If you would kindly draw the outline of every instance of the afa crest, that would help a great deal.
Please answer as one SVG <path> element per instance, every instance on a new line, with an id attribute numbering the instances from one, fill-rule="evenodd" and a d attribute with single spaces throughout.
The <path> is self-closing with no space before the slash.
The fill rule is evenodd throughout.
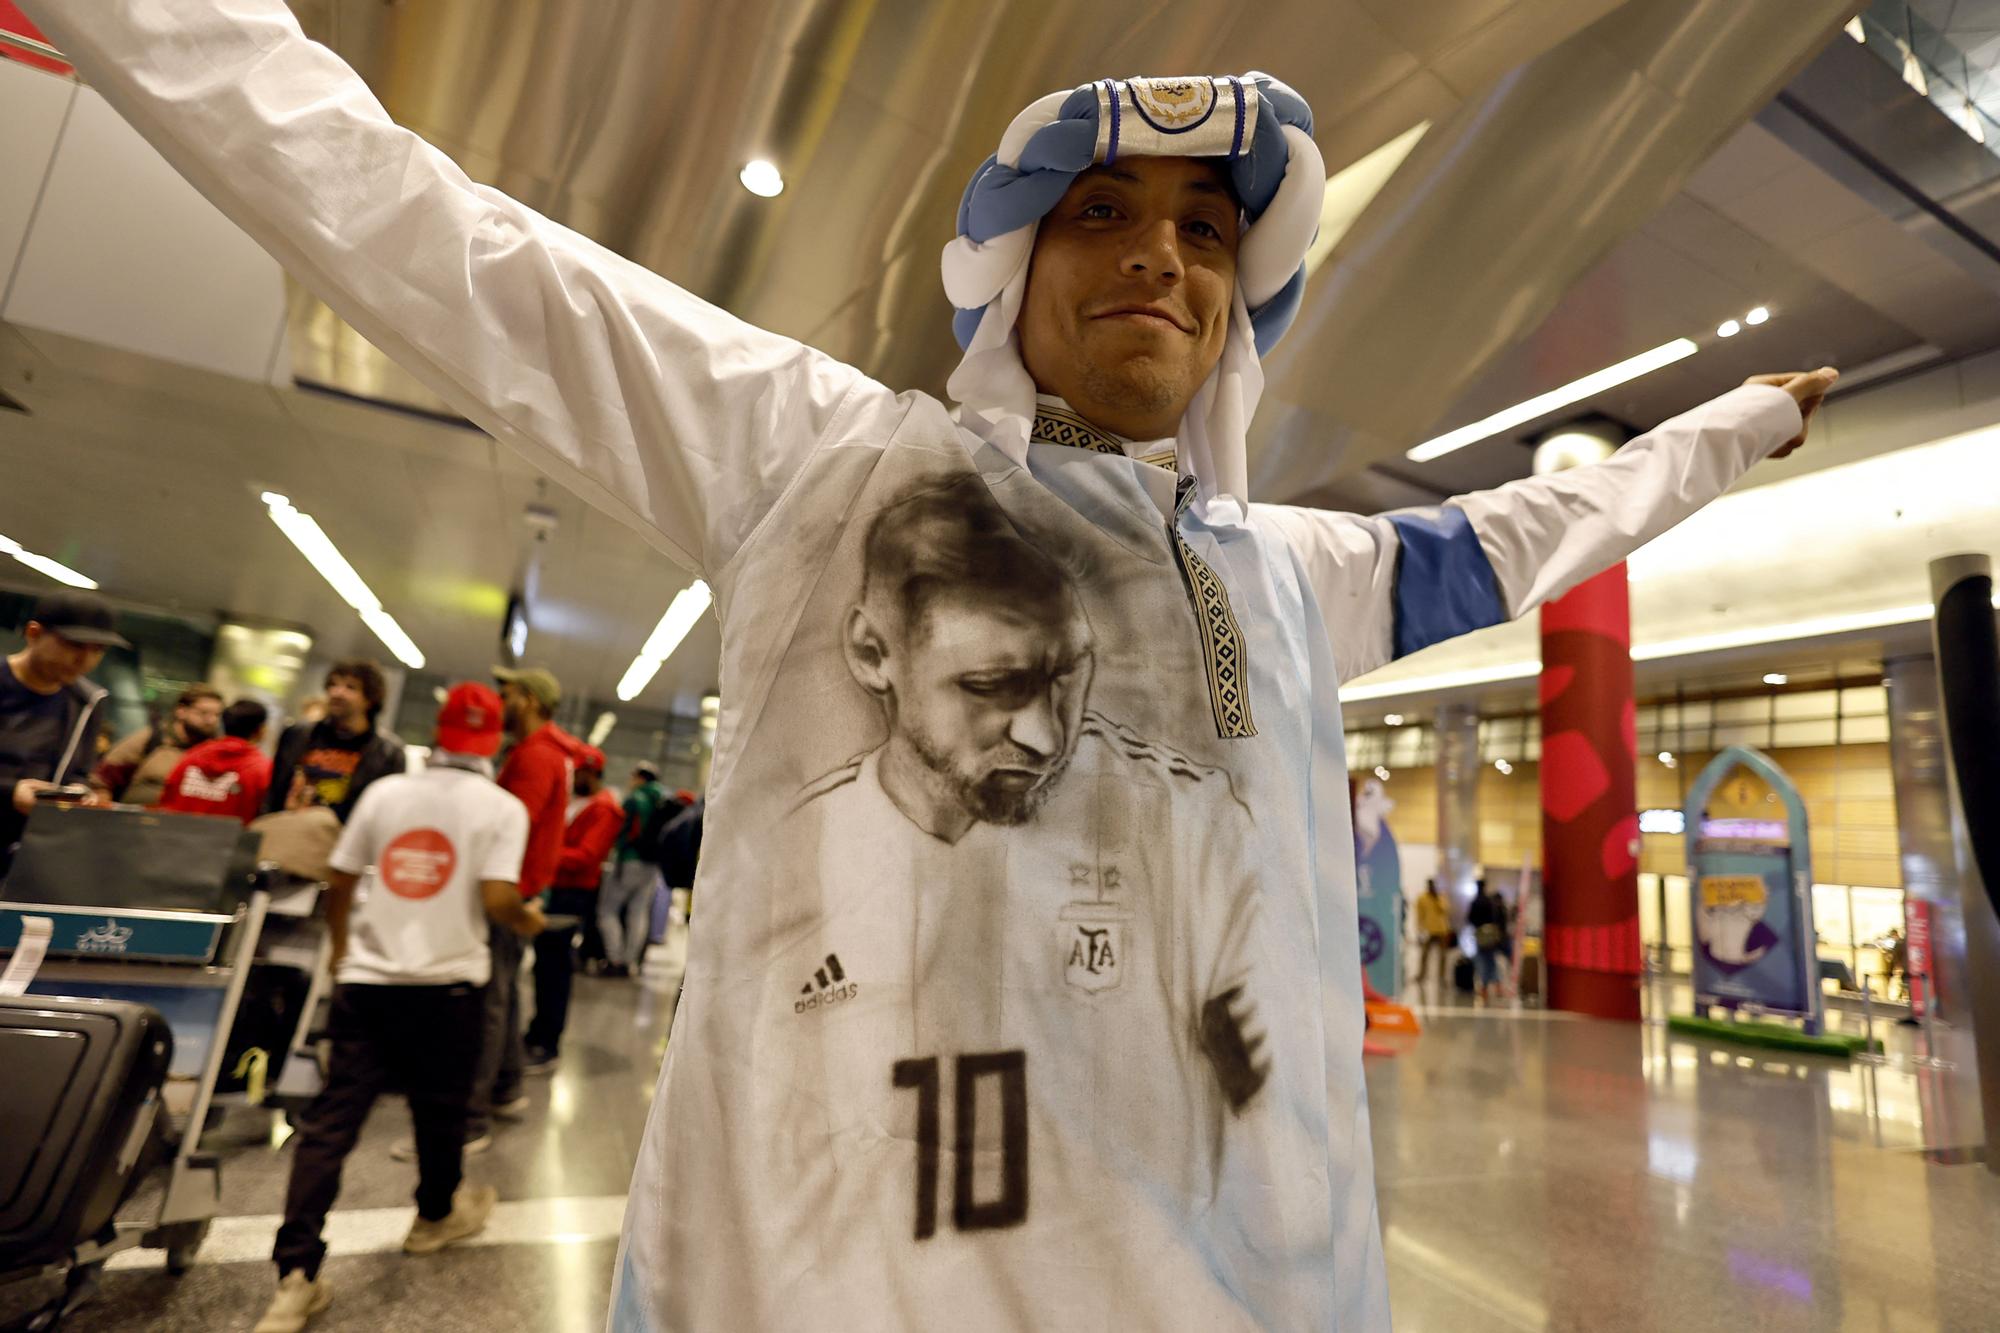
<path id="1" fill-rule="evenodd" d="M 1073 903 L 1062 911 L 1059 938 L 1065 983 L 1088 994 L 1110 990 L 1120 985 L 1125 969 L 1129 913 L 1116 906 L 1102 903 Z"/>
<path id="2" fill-rule="evenodd" d="M 1216 96 L 1214 80 L 1204 77 L 1181 78 L 1134 78 L 1125 83 L 1136 109 L 1154 128 L 1167 133 L 1183 133 L 1205 122 L 1214 109 Z"/>

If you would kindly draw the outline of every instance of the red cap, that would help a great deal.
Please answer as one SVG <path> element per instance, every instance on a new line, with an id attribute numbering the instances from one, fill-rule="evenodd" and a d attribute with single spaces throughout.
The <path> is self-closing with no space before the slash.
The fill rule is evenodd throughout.
<path id="1" fill-rule="evenodd" d="M 436 743 L 446 750 L 478 756 L 492 756 L 500 746 L 503 729 L 503 704 L 497 693 L 489 687 L 475 682 L 461 682 L 450 689 L 439 713 L 436 725 Z"/>
<path id="2" fill-rule="evenodd" d="M 585 745 L 580 748 L 577 764 L 579 768 L 599 773 L 603 772 L 607 765 L 607 757 L 601 749 L 594 746 Z"/>

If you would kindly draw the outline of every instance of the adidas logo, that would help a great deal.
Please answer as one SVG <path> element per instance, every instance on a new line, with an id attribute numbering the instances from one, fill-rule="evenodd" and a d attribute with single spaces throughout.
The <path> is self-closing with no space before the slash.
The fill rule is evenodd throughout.
<path id="1" fill-rule="evenodd" d="M 801 990 L 794 1006 L 795 1014 L 801 1014 L 855 998 L 859 990 L 858 983 L 848 980 L 836 954 L 829 954 Z"/>

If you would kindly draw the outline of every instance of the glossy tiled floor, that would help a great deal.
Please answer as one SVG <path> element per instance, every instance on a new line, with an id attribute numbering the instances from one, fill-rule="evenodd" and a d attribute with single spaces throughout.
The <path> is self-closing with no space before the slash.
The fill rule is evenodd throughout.
<path id="1" fill-rule="evenodd" d="M 1525 1011 L 1426 1010 L 1426 1033 L 1368 1064 L 1382 1216 L 1398 1330 L 1982 1330 L 2000 1329 L 2000 1182 L 1978 1166 L 1937 1166 L 1920 1149 L 1970 1138 L 1951 1094 L 1961 1073 L 1913 1068 L 1907 1031 L 1895 1030 L 1889 1067 L 1750 1053 L 1672 1038 L 1660 1026 L 1603 1024 Z M 653 1084 L 676 976 L 671 959 L 658 959 L 644 984 L 581 981 L 562 1069 L 534 1086 L 534 1109 L 472 1167 L 505 1201 L 482 1242 L 419 1261 L 396 1252 L 408 1223 L 412 1170 L 387 1158 L 408 1123 L 399 1104 L 384 1103 L 350 1162 L 326 1271 L 338 1294 L 314 1330 L 550 1330 L 567 1333 L 601 1329 L 622 1201 Z M 101 1297 L 71 1327 L 109 1332 L 248 1329 L 269 1293 L 268 1251 L 290 1158 L 255 1116 L 237 1116 L 225 1177 L 225 1210 L 192 1273 L 175 1280 L 138 1254 L 104 1277 Z"/>

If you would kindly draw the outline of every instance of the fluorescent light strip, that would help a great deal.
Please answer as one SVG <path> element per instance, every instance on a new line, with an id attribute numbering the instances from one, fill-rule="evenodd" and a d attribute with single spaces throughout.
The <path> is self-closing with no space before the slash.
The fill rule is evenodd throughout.
<path id="1" fill-rule="evenodd" d="M 59 562 L 52 559 L 26 550 L 11 539 L 0 535 L 0 553 L 12 557 L 15 561 L 39 572 L 52 579 L 69 586 L 93 590 L 100 586 L 97 582 Z"/>
<path id="2" fill-rule="evenodd" d="M 1417 462 L 1430 461 L 1461 448 L 1502 433 L 1695 354 L 1700 348 L 1692 339 L 1679 338 L 1503 410 L 1488 417 L 1415 446 L 1406 452 L 1406 457 Z"/>
<path id="3" fill-rule="evenodd" d="M 424 654 L 396 621 L 311 516 L 296 508 L 286 495 L 265 491 L 260 498 L 266 503 L 269 516 L 306 559 L 399 661 L 413 669 L 421 669 L 427 663 Z"/>
<path id="4" fill-rule="evenodd" d="M 593 746 L 602 746 L 605 740 L 614 728 L 618 717 L 612 710 L 602 710 L 596 719 L 588 737 L 588 743 Z"/>
<path id="5" fill-rule="evenodd" d="M 645 689 L 661 666 L 672 654 L 712 602 L 712 595 L 705 582 L 698 580 L 677 594 L 618 684 L 616 694 L 621 701 L 630 701 Z"/>
<path id="6" fill-rule="evenodd" d="M 1634 646 L 1631 655 L 1634 661 L 1652 661 L 1916 623 L 1928 620 L 1935 614 L 1931 603 L 1919 603 L 1873 611 L 1826 616 L 1785 624 L 1685 637 Z M 1543 666 L 1537 659 L 1395 681 L 1344 687 L 1339 694 L 1343 704 L 1432 693 L 1478 685 L 1529 681 L 1538 676 Z M 1994 606 L 2000 610 L 2000 595 L 1995 595 Z"/>

